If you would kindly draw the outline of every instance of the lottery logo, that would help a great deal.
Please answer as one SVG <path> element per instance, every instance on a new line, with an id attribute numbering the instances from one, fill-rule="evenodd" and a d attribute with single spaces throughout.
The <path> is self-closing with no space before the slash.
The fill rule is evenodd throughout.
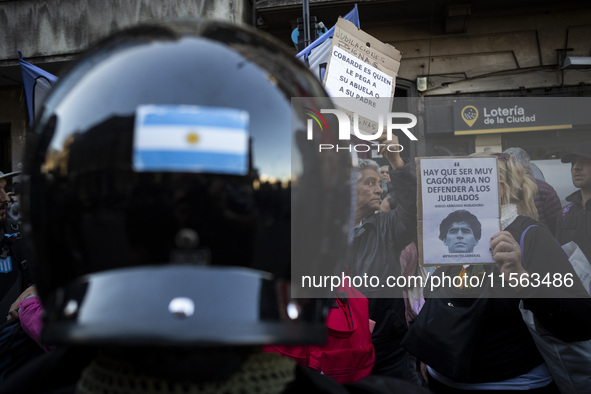
<path id="1" fill-rule="evenodd" d="M 464 107 L 461 112 L 461 116 L 468 126 L 471 127 L 473 126 L 477 119 L 479 114 L 477 108 L 473 106 L 469 105 L 469 106 Z"/>

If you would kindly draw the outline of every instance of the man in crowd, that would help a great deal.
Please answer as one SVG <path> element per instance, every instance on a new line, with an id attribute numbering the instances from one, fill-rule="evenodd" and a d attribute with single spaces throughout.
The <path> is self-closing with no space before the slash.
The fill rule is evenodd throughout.
<path id="1" fill-rule="evenodd" d="M 478 243 L 481 237 L 481 224 L 478 220 L 475 215 L 465 210 L 456 210 L 451 213 L 441 222 L 439 239 L 441 239 L 448 248 L 449 253 L 472 253 L 475 247 Z"/>
<path id="2" fill-rule="evenodd" d="M 383 195 L 382 195 L 384 199 L 392 192 L 393 188 L 389 174 L 389 167 L 390 166 L 387 165 L 380 167 L 380 183 L 383 193 Z"/>
<path id="3" fill-rule="evenodd" d="M 364 275 L 378 277 L 383 285 L 388 276 L 401 276 L 401 268 L 399 258 L 401 251 L 410 243 L 416 239 L 416 178 L 397 152 L 392 152 L 382 149 L 379 153 L 386 157 L 392 168 L 388 173 L 396 191 L 397 203 L 395 210 L 379 213 L 381 197 L 383 193 L 380 183 L 381 179 L 378 164 L 371 160 L 360 160 L 358 167 L 356 216 L 355 221 L 356 226 L 353 230 L 352 252 L 350 270 L 351 275 Z M 373 371 L 373 375 L 384 375 L 411 380 L 408 364 L 408 353 L 399 345 L 407 329 L 404 300 L 401 289 L 368 286 L 360 289 L 369 299 L 369 318 L 377 322 L 372 337 L 376 353 L 376 363 Z"/>
<path id="4" fill-rule="evenodd" d="M 556 238 L 562 245 L 573 240 L 582 250 L 585 254 L 588 260 L 591 261 L 591 141 L 586 141 L 564 156 L 561 160 L 564 163 L 571 163 L 571 168 L 572 182 L 579 190 L 569 195 L 566 199 L 569 203 L 563 208 L 562 213 L 559 217 L 556 228 Z"/>

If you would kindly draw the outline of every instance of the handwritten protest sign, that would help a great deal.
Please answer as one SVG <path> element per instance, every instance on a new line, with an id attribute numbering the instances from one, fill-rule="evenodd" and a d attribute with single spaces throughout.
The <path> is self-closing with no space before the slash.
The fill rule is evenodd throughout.
<path id="1" fill-rule="evenodd" d="M 359 100 L 358 105 L 347 109 L 356 112 L 361 116 L 370 119 L 377 114 L 383 114 L 389 112 L 391 107 L 391 100 L 395 78 L 385 73 L 370 65 L 358 60 L 342 49 L 338 47 L 333 47 L 330 70 L 327 74 L 325 85 L 327 91 L 331 97 L 351 97 Z M 381 96 L 389 100 L 379 100 Z"/>
<path id="2" fill-rule="evenodd" d="M 352 98 L 356 100 L 335 100 L 335 105 L 348 113 L 351 119 L 356 113 L 359 117 L 359 130 L 373 134 L 378 129 L 377 122 L 378 117 L 391 111 L 397 73 L 400 65 L 401 53 L 392 46 L 381 42 L 358 28 L 354 24 L 340 17 L 335 27 L 331 52 L 326 71 L 324 81 L 325 88 L 331 97 L 336 98 L 343 97 Z"/>
<path id="3" fill-rule="evenodd" d="M 400 62 L 402 55 L 394 46 L 382 42 L 358 28 L 352 23 L 340 17 L 335 26 L 335 32 L 333 38 L 333 47 L 336 46 L 351 54 L 356 58 L 392 76 L 396 76 L 400 66 Z"/>
<path id="4" fill-rule="evenodd" d="M 489 240 L 492 235 L 500 230 L 500 215 L 498 177 L 496 157 L 446 157 L 444 158 L 417 158 L 418 189 L 420 193 L 418 214 L 419 226 L 419 259 L 421 264 L 427 266 L 441 265 L 478 264 L 494 263 L 489 250 Z"/>

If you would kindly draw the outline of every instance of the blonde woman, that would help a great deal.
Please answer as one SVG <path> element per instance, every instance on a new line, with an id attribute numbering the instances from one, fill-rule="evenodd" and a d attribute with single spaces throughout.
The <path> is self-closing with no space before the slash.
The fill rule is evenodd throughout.
<path id="1" fill-rule="evenodd" d="M 445 273 L 459 275 L 460 268 L 470 276 L 478 274 L 494 279 L 488 290 L 478 293 L 479 289 L 464 289 L 467 299 L 446 298 L 442 304 L 443 293 L 434 293 L 425 305 L 416 322 L 422 318 L 429 322 L 414 333 L 412 327 L 405 340 L 405 347 L 427 365 L 429 388 L 436 393 L 472 392 L 486 390 L 487 394 L 492 392 L 541 393 L 558 393 L 558 389 L 523 320 L 519 308 L 520 300 L 554 336 L 566 341 L 591 339 L 591 303 L 563 251 L 548 229 L 537 221 L 537 211 L 533 200 L 537 187 L 521 166 L 506 153 L 494 154 L 498 162 L 501 203 L 501 231 L 494 234 L 490 241 L 490 250 L 496 266 L 447 267 Z M 463 368 L 450 368 L 451 360 L 458 360 L 457 349 L 460 345 L 463 353 L 458 364 Z M 466 317 L 461 315 L 461 308 L 471 311 Z M 523 235 L 523 256 L 519 244 Z M 428 330 L 434 338 L 426 339 Z M 565 278 L 573 278 L 573 282 L 565 282 Z M 458 324 L 449 324 L 456 317 Z M 438 305 L 438 311 L 434 310 L 433 305 Z"/>

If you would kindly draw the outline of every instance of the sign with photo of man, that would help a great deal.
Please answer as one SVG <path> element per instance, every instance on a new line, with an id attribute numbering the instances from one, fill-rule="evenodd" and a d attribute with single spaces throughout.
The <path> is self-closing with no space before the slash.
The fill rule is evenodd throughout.
<path id="1" fill-rule="evenodd" d="M 500 230 L 500 213 L 497 163 L 495 157 L 447 157 L 443 158 L 417 158 L 417 176 L 420 196 L 418 214 L 419 238 L 419 260 L 422 265 L 427 266 L 477 264 L 495 263 L 489 251 L 489 240 L 492 235 Z"/>

